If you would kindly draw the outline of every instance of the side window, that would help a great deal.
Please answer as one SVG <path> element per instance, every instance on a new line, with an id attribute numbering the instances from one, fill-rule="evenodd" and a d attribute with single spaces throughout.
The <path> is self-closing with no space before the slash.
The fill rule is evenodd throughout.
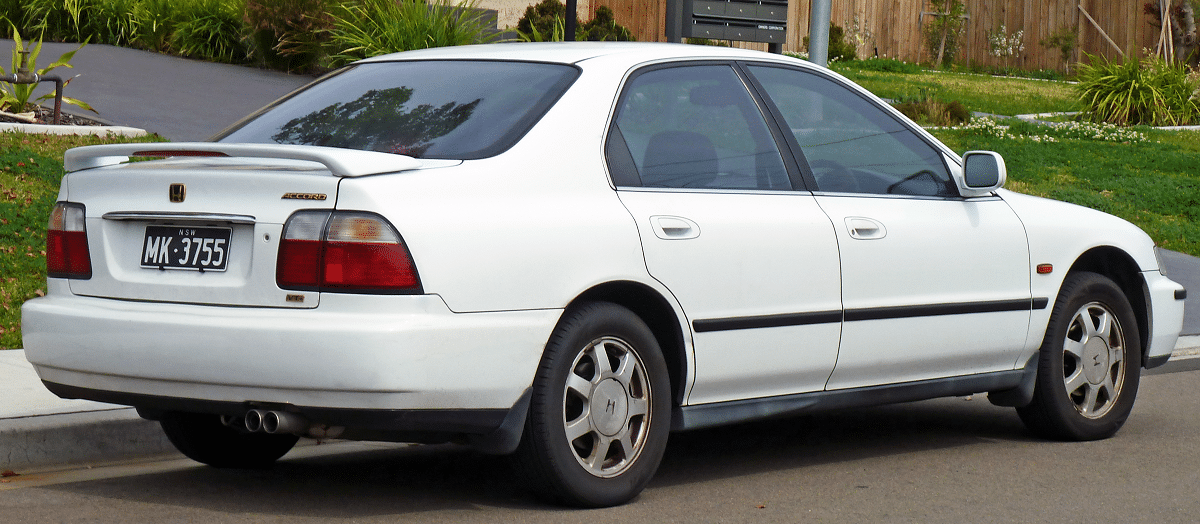
<path id="1" fill-rule="evenodd" d="M 782 115 L 814 174 L 819 191 L 930 196 L 958 196 L 957 191 L 943 162 L 941 153 L 896 119 L 849 89 L 827 78 L 811 73 L 776 67 L 750 66 L 750 70 Z"/>
<path id="2" fill-rule="evenodd" d="M 727 65 L 685 66 L 652 70 L 633 77 L 626 86 L 606 148 L 610 170 L 617 185 L 649 187 L 790 190 L 791 185 L 779 152 L 760 111 L 739 76 Z"/>

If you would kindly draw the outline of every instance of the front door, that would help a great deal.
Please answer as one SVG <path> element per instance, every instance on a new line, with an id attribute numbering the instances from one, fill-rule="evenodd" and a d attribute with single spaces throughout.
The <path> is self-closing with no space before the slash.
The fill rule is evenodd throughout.
<path id="1" fill-rule="evenodd" d="M 948 156 L 940 149 L 891 113 L 840 82 L 820 74 L 785 67 L 747 66 L 755 85 L 764 92 L 790 132 L 791 147 L 800 149 L 818 203 L 834 225 L 841 254 L 842 293 L 845 321 L 836 368 L 827 385 L 827 390 L 916 381 L 1014 369 L 1018 352 L 1025 344 L 1031 309 L 1029 255 L 1023 225 L 1000 197 L 961 198 L 949 174 Z"/>

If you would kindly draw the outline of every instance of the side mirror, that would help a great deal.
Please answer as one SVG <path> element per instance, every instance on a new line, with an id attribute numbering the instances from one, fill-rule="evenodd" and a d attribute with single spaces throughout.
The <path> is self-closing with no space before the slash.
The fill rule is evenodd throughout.
<path id="1" fill-rule="evenodd" d="M 963 179 L 960 184 L 960 194 L 965 197 L 983 196 L 1003 187 L 1006 181 L 1007 175 L 1005 163 L 1001 155 L 995 152 L 987 151 L 968 151 L 962 156 L 963 174 Z"/>

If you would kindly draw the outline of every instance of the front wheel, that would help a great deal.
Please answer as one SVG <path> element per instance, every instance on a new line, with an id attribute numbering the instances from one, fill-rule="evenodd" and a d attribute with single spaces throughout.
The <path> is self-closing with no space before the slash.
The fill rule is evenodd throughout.
<path id="1" fill-rule="evenodd" d="M 1067 276 L 1053 310 L 1041 350 L 1034 396 L 1031 404 L 1018 409 L 1018 414 L 1029 429 L 1039 436 L 1061 440 L 1096 440 L 1110 437 L 1121 428 L 1131 411 L 1139 384 L 1141 363 L 1140 337 L 1131 306 L 1125 295 L 1111 279 L 1095 273 L 1081 272 Z"/>
<path id="2" fill-rule="evenodd" d="M 629 310 L 611 303 L 590 303 L 567 311 L 551 337 L 533 383 L 533 395 L 524 435 L 515 456 L 516 465 L 536 492 L 571 505 L 599 507 L 623 504 L 640 493 L 655 473 L 664 452 L 669 429 L 670 389 L 665 363 L 655 337 L 643 321 Z"/>

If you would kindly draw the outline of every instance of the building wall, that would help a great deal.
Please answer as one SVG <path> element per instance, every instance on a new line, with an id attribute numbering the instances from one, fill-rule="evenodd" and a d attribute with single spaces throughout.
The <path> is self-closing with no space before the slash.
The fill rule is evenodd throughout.
<path id="1" fill-rule="evenodd" d="M 987 34 L 1004 24 L 1010 34 L 1023 29 L 1025 51 L 1007 61 L 1010 65 L 1027 69 L 1062 69 L 1063 63 L 1058 50 L 1044 47 L 1038 43 L 1064 26 L 1077 32 L 1079 47 L 1073 60 L 1078 60 L 1079 51 L 1110 58 L 1119 57 L 1121 52 L 1143 55 L 1142 48 L 1153 50 L 1160 34 L 1149 16 L 1143 13 L 1143 4 L 1148 0 L 964 0 L 968 17 L 967 27 L 956 62 L 1003 66 L 1004 60 L 990 55 Z M 931 18 L 927 0 L 832 0 L 831 21 L 849 31 L 855 20 L 873 36 L 859 49 L 859 57 L 876 55 L 892 57 L 912 62 L 930 60 L 921 36 L 921 26 Z M 666 0 L 592 0 L 591 9 L 604 4 L 612 9 L 618 22 L 627 27 L 642 41 L 664 41 L 665 13 Z M 803 37 L 808 34 L 809 0 L 791 0 L 789 4 L 788 31 L 784 51 L 798 52 L 802 50 Z M 737 43 L 739 47 L 766 49 L 765 44 Z M 1098 23 L 1100 30 L 1084 16 L 1080 6 Z M 1115 42 L 1116 47 L 1106 42 L 1100 28 Z M 581 7 L 581 18 L 591 18 Z"/>
<path id="2" fill-rule="evenodd" d="M 539 0 L 478 0 L 475 7 L 497 11 L 497 29 L 515 29 L 518 22 L 523 15 L 527 7 L 536 4 Z M 584 21 L 591 20 L 591 0 L 577 0 L 577 12 Z"/>

